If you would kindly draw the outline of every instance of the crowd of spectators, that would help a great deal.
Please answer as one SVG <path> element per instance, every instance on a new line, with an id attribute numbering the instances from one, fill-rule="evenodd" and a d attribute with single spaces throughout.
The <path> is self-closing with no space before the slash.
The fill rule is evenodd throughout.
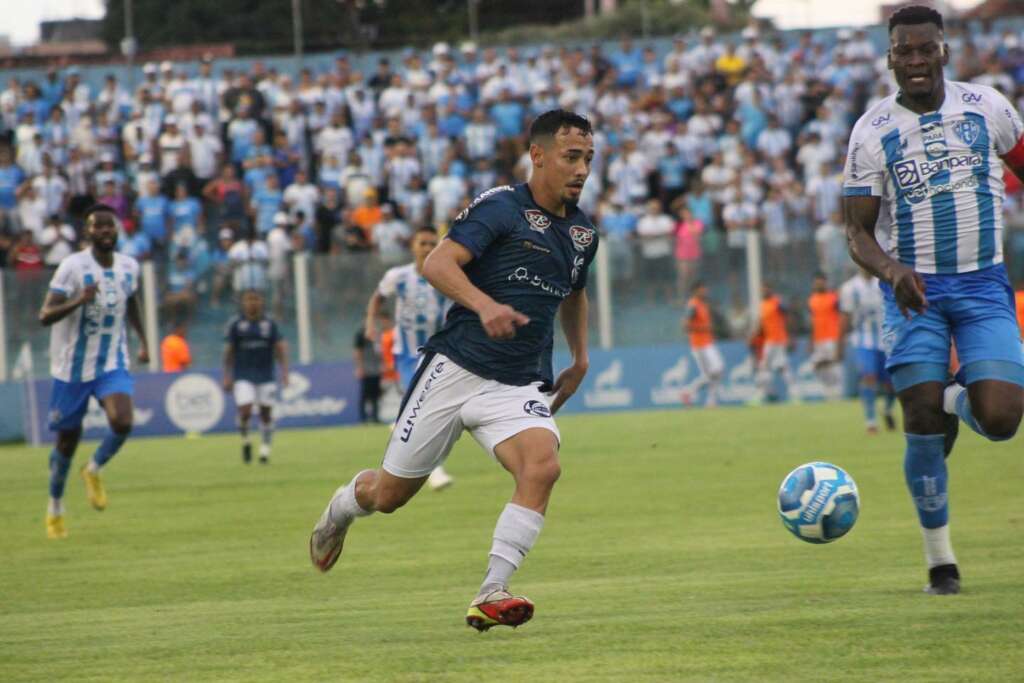
<path id="1" fill-rule="evenodd" d="M 673 41 L 669 50 L 628 40 L 583 48 L 548 45 L 504 50 L 437 44 L 428 53 L 408 50 L 398 58 L 381 57 L 369 74 L 360 72 L 344 54 L 324 72 L 283 73 L 253 60 L 246 71 L 223 67 L 205 58 L 199 65 L 146 63 L 141 81 L 131 91 L 113 74 L 96 91 L 84 83 L 76 68 L 49 71 L 41 81 L 9 79 L 0 101 L 0 265 L 27 273 L 52 267 L 80 244 L 81 211 L 97 200 L 115 208 L 123 224 L 120 249 L 140 259 L 154 259 L 164 273 L 163 304 L 188 316 L 201 294 L 223 304 L 232 288 L 268 284 L 279 300 L 287 281 L 291 252 L 325 255 L 374 253 L 384 266 L 408 261 L 407 243 L 413 227 L 430 223 L 442 231 L 472 196 L 495 185 L 527 180 L 530 169 L 525 137 L 530 118 L 555 106 L 580 111 L 594 122 L 596 157 L 581 202 L 605 235 L 615 282 L 660 304 L 679 304 L 695 279 L 727 271 L 728 297 L 740 300 L 748 231 L 761 233 L 767 277 L 779 282 L 820 268 L 836 286 L 848 266 L 839 211 L 842 163 L 849 131 L 861 111 L 893 90 L 882 52 L 863 30 L 823 34 L 767 35 L 750 28 L 731 38 L 708 29 Z M 1024 52 L 1021 34 L 951 30 L 946 34 L 953 54 L 947 77 L 992 85 L 1024 106 Z M 367 258 L 334 260 L 338 267 L 359 269 Z"/>

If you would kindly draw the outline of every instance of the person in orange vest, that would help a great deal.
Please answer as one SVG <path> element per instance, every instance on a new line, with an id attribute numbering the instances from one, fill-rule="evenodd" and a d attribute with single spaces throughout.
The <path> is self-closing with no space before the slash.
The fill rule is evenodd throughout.
<path id="1" fill-rule="evenodd" d="M 1016 316 L 1021 333 L 1022 340 L 1024 340 L 1024 280 L 1018 283 L 1018 284 L 1015 294 Z"/>
<path id="2" fill-rule="evenodd" d="M 160 348 L 161 354 L 161 367 L 163 372 L 170 373 L 182 372 L 190 366 L 192 361 L 189 347 L 186 337 L 187 327 L 185 321 L 177 321 L 170 332 L 161 342 Z"/>
<path id="3" fill-rule="evenodd" d="M 707 387 L 706 407 L 717 406 L 719 387 L 724 369 L 724 361 L 720 352 L 714 342 L 711 311 L 708 304 L 706 284 L 699 281 L 692 287 L 692 296 L 688 302 L 682 322 L 683 330 L 688 336 L 692 354 L 700 371 L 700 377 L 683 392 L 683 403 L 691 403 L 694 397 L 702 388 Z"/>
<path id="4" fill-rule="evenodd" d="M 814 275 L 811 295 L 808 299 L 808 306 L 811 316 L 812 330 L 810 359 L 817 377 L 822 383 L 826 399 L 836 399 L 840 398 L 842 376 L 839 362 L 842 358 L 840 341 L 841 333 L 841 321 L 838 293 L 829 289 L 826 276 L 819 272 Z"/>
<path id="5" fill-rule="evenodd" d="M 381 332 L 380 338 L 381 348 L 382 365 L 381 380 L 383 385 L 396 385 L 399 381 L 399 374 L 397 370 L 393 348 L 394 340 L 396 329 L 394 324 Z"/>
<path id="6" fill-rule="evenodd" d="M 762 335 L 764 342 L 763 351 L 758 366 L 756 378 L 761 400 L 774 401 L 780 398 L 774 393 L 773 381 L 777 374 L 785 384 L 787 397 L 794 400 L 798 398 L 789 365 L 788 352 L 790 344 L 790 337 L 787 327 L 788 323 L 786 310 L 781 300 L 768 283 L 762 284 L 762 299 L 760 305 L 760 321 L 758 330 L 755 336 Z"/>

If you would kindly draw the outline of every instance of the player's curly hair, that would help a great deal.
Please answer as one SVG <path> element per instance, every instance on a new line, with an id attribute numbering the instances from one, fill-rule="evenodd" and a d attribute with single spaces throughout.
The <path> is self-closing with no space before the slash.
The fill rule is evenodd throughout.
<path id="1" fill-rule="evenodd" d="M 938 11 L 931 7 L 920 5 L 912 5 L 899 8 L 890 16 L 888 26 L 890 33 L 897 25 L 916 25 L 926 23 L 931 23 L 936 25 L 940 30 L 944 30 L 943 17 Z"/>
<path id="2" fill-rule="evenodd" d="M 546 112 L 536 117 L 530 126 L 529 139 L 531 144 L 538 142 L 540 138 L 551 138 L 563 128 L 577 128 L 585 134 L 592 134 L 592 127 L 590 122 L 586 117 L 571 111 L 560 109 L 554 109 Z"/>

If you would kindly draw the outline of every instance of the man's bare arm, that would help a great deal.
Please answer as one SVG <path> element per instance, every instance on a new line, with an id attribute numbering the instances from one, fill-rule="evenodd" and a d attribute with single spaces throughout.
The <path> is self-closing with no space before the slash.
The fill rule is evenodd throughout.
<path id="1" fill-rule="evenodd" d="M 896 300 L 903 314 L 909 317 L 910 311 L 921 313 L 928 307 L 923 278 L 910 267 L 888 256 L 878 243 L 874 233 L 881 204 L 881 198 L 871 196 L 853 196 L 844 198 L 844 209 L 847 242 L 850 255 L 854 262 L 864 268 L 884 282 L 892 286 Z"/>

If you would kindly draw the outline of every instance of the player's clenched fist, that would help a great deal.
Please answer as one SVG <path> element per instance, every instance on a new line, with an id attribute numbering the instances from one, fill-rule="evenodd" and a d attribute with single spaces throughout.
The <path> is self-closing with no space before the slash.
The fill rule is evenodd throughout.
<path id="1" fill-rule="evenodd" d="M 493 339 L 510 339 L 514 337 L 517 328 L 528 324 L 530 319 L 510 306 L 494 302 L 481 309 L 479 315 L 483 327 L 488 336 Z"/>
<path id="2" fill-rule="evenodd" d="M 895 297 L 902 313 L 906 317 L 910 318 L 910 312 L 921 313 L 929 306 L 925 292 L 925 284 L 923 278 L 911 268 L 902 264 L 896 264 L 893 269 L 892 278 L 892 285 Z"/>

